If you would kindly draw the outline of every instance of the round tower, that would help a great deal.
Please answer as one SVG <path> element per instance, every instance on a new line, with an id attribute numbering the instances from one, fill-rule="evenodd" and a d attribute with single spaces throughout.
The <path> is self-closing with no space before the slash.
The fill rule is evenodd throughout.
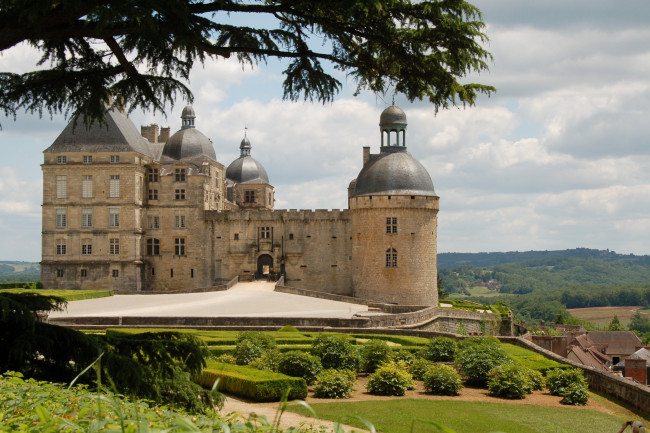
<path id="1" fill-rule="evenodd" d="M 437 215 L 440 201 L 427 170 L 406 151 L 406 135 L 407 123 L 404 111 L 393 105 L 383 111 L 380 118 L 381 145 L 379 154 L 370 154 L 364 150 L 364 166 L 355 180 L 350 184 L 349 203 L 352 226 L 352 280 L 354 296 L 379 302 L 407 305 L 437 305 Z"/>

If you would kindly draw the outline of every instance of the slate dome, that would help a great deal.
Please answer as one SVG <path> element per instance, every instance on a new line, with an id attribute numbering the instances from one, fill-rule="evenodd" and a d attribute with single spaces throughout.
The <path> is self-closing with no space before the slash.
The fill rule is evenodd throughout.
<path id="1" fill-rule="evenodd" d="M 244 137 L 240 144 L 241 153 L 239 158 L 238 158 L 229 165 L 226 170 L 226 178 L 235 183 L 265 183 L 269 184 L 269 179 L 267 173 L 262 164 L 250 156 L 251 145 L 250 140 L 246 137 Z"/>
<path id="2" fill-rule="evenodd" d="M 405 112 L 397 106 L 391 105 L 382 112 L 380 116 L 380 126 L 384 125 L 395 124 L 400 124 L 407 125 L 407 120 Z"/>
<path id="3" fill-rule="evenodd" d="M 171 136 L 164 145 L 163 151 L 163 155 L 176 160 L 199 157 L 204 156 L 216 161 L 216 154 L 213 146 L 210 140 L 194 126 L 195 113 L 191 106 L 186 106 L 182 113 L 182 128 Z"/>
<path id="4" fill-rule="evenodd" d="M 370 195 L 417 195 L 436 196 L 432 180 L 426 169 L 406 151 L 400 152 L 384 152 L 373 156 L 365 165 L 356 179 L 353 196 Z"/>

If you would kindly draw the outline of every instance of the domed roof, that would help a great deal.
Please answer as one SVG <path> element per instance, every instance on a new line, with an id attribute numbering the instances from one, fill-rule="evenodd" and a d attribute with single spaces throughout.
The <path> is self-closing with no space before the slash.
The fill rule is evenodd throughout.
<path id="1" fill-rule="evenodd" d="M 205 135 L 195 128 L 180 129 L 170 137 L 165 144 L 163 150 L 163 155 L 171 158 L 177 160 L 196 157 L 202 155 L 216 161 L 216 156 L 214 148 L 211 142 Z"/>
<path id="2" fill-rule="evenodd" d="M 240 144 L 240 157 L 231 163 L 226 170 L 226 178 L 235 183 L 264 183 L 269 184 L 268 176 L 262 164 L 250 156 L 252 146 L 250 141 L 245 135 Z"/>
<path id="3" fill-rule="evenodd" d="M 188 105 L 183 109 L 182 113 L 181 118 L 192 118 L 196 117 L 195 112 L 192 106 Z"/>
<path id="4" fill-rule="evenodd" d="M 352 196 L 371 195 L 415 195 L 436 196 L 432 180 L 427 171 L 422 165 L 406 151 L 398 152 L 385 152 L 375 155 L 371 155 L 371 159 L 366 163 L 357 178 Z"/>
<path id="5" fill-rule="evenodd" d="M 270 183 L 265 169 L 259 162 L 250 156 L 241 156 L 231 163 L 226 170 L 226 178 L 238 184 L 245 183 Z"/>
<path id="6" fill-rule="evenodd" d="M 407 124 L 407 120 L 405 112 L 397 106 L 391 105 L 382 112 L 380 116 L 380 126 L 390 124 Z"/>

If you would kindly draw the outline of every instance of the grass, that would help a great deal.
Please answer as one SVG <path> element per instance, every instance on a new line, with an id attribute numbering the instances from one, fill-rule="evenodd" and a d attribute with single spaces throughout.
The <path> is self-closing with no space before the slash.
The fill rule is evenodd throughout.
<path id="1" fill-rule="evenodd" d="M 55 296 L 63 298 L 67 301 L 90 299 L 113 296 L 113 290 L 60 290 L 38 289 L 30 289 L 14 288 L 12 289 L 2 289 L 0 292 L 11 293 L 34 293 L 49 296 Z"/>
<path id="2" fill-rule="evenodd" d="M 388 433 L 409 433 L 413 431 L 420 433 L 437 432 L 441 431 L 428 422 L 437 423 L 453 430 L 458 433 L 486 433 L 495 431 L 525 433 L 568 433 L 601 432 L 606 433 L 618 431 L 625 418 L 585 409 L 541 407 L 532 405 L 515 405 L 502 403 L 443 400 L 400 399 L 394 400 L 356 402 L 317 403 L 310 405 L 321 418 L 347 424 L 355 427 L 364 428 L 364 424 L 353 417 L 358 416 L 372 423 L 378 431 Z M 308 411 L 301 406 L 291 405 L 289 411 L 308 415 Z M 411 431 L 413 420 L 417 421 Z"/>
<path id="3" fill-rule="evenodd" d="M 566 364 L 562 364 L 553 360 L 547 358 L 537 353 L 518 346 L 506 343 L 501 343 L 501 347 L 503 348 L 507 355 L 518 363 L 528 368 L 542 372 L 544 372 L 549 369 L 556 368 L 570 368 L 570 366 Z"/>

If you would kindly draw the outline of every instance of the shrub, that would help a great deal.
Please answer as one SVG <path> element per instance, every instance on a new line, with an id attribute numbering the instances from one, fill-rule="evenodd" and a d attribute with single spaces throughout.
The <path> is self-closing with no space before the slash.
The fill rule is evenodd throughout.
<path id="1" fill-rule="evenodd" d="M 267 350 L 275 349 L 277 345 L 273 337 L 260 332 L 250 331 L 246 331 L 239 334 L 236 344 L 234 354 L 237 360 L 237 365 L 243 365 L 248 364 L 257 358 L 261 357 Z"/>
<path id="2" fill-rule="evenodd" d="M 528 394 L 532 393 L 531 371 L 524 367 L 513 362 L 508 362 L 492 369 L 489 373 L 487 386 L 490 393 L 495 396 L 511 399 L 523 399 Z"/>
<path id="3" fill-rule="evenodd" d="M 302 377 L 309 386 L 315 381 L 317 376 L 322 372 L 322 366 L 320 360 L 317 356 L 311 355 L 307 353 L 298 351 L 290 351 L 292 352 L 283 353 L 279 359 L 278 368 L 278 372 L 294 377 Z"/>
<path id="4" fill-rule="evenodd" d="M 587 386 L 582 384 L 573 383 L 566 387 L 564 391 L 564 396 L 560 403 L 570 405 L 586 405 L 588 401 L 588 393 Z"/>
<path id="5" fill-rule="evenodd" d="M 447 337 L 437 337 L 431 339 L 425 348 L 421 351 L 421 356 L 429 361 L 438 362 L 450 362 L 454 360 L 459 346 L 455 340 Z"/>
<path id="6" fill-rule="evenodd" d="M 423 380 L 425 372 L 432 366 L 432 363 L 426 359 L 422 358 L 416 358 L 407 369 L 415 380 Z"/>
<path id="7" fill-rule="evenodd" d="M 321 372 L 316 379 L 316 382 L 314 390 L 314 397 L 319 398 L 348 398 L 351 396 L 356 378 L 355 372 L 348 370 L 327 369 Z"/>
<path id="8" fill-rule="evenodd" d="M 300 331 L 296 328 L 290 325 L 286 325 L 284 326 L 277 331 L 279 332 L 298 332 Z"/>
<path id="9" fill-rule="evenodd" d="M 498 343 L 491 339 L 487 338 L 469 338 L 461 344 L 455 360 L 456 365 L 463 376 L 467 379 L 467 383 L 478 386 L 485 386 L 488 379 L 488 374 L 491 369 L 502 364 L 506 363 L 509 359 Z"/>
<path id="10" fill-rule="evenodd" d="M 224 353 L 214 358 L 216 360 L 214 361 L 231 364 L 236 364 L 237 360 L 235 356 L 231 354 Z"/>
<path id="11" fill-rule="evenodd" d="M 392 357 L 392 350 L 384 340 L 371 339 L 362 345 L 359 350 L 361 369 L 364 371 L 371 373 L 377 369 L 379 365 L 390 361 Z"/>
<path id="12" fill-rule="evenodd" d="M 587 383 L 580 369 L 553 369 L 548 372 L 546 379 L 546 383 L 549 390 L 552 395 L 560 396 L 564 396 L 566 390 L 569 386 L 574 384 L 583 386 L 583 387 L 587 388 Z"/>
<path id="13" fill-rule="evenodd" d="M 426 392 L 427 392 L 437 395 L 458 395 L 460 390 L 462 389 L 462 381 L 458 372 L 453 367 L 442 364 L 440 365 L 431 365 L 426 371 L 424 375 L 423 380 Z"/>
<path id="14" fill-rule="evenodd" d="M 277 372 L 281 354 L 279 351 L 274 349 L 266 351 L 262 356 L 257 358 L 248 364 L 248 366 L 264 371 Z"/>
<path id="15" fill-rule="evenodd" d="M 369 380 L 366 386 L 369 393 L 377 395 L 396 396 L 405 396 L 406 390 L 414 386 L 413 379 L 411 375 L 397 364 L 391 363 L 389 364 L 383 364 L 373 373 L 369 376 Z"/>
<path id="16" fill-rule="evenodd" d="M 257 370 L 247 366 L 240 366 L 222 363 L 209 362 L 208 367 L 194 380 L 199 384 L 205 387 L 212 387 L 217 378 L 219 379 L 218 390 L 255 401 L 278 401 L 282 399 L 287 390 L 289 390 L 288 399 L 303 399 L 307 396 L 308 390 L 306 382 L 301 378 L 290 377 L 283 374 Z"/>
<path id="17" fill-rule="evenodd" d="M 320 335 L 312 342 L 312 354 L 319 357 L 323 368 L 345 369 L 355 371 L 359 370 L 359 355 L 356 347 L 343 337 L 337 337 L 329 335 Z"/>
<path id="18" fill-rule="evenodd" d="M 544 377 L 541 372 L 534 370 L 528 369 L 530 383 L 532 391 L 539 391 L 544 389 L 545 385 Z"/>
<path id="19" fill-rule="evenodd" d="M 416 358 L 414 354 L 407 350 L 401 349 L 399 350 L 393 351 L 392 356 L 393 361 L 403 361 L 409 366 L 414 362 Z"/>

